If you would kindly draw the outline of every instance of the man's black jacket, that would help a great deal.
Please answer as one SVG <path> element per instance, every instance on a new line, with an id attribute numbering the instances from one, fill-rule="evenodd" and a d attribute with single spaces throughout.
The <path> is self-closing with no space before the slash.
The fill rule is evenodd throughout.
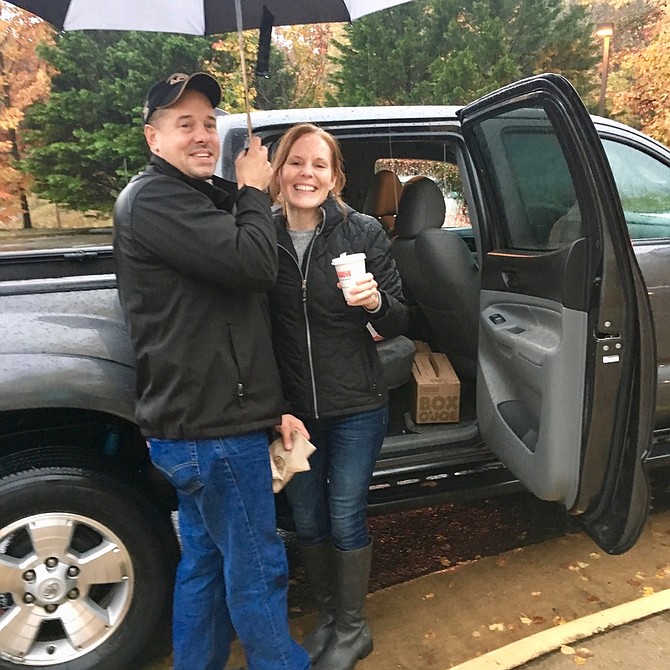
<path id="1" fill-rule="evenodd" d="M 226 192 L 207 182 L 189 177 L 155 155 L 145 171 L 133 178 L 117 199 L 114 212 L 115 256 L 119 294 L 136 360 L 137 396 L 136 419 L 144 435 L 166 439 L 192 439 L 227 436 L 269 427 L 279 422 L 282 405 L 279 379 L 271 345 L 269 319 L 264 291 L 275 282 L 277 270 L 277 241 L 267 195 L 254 188 L 244 187 L 237 196 L 235 217 L 227 211 L 232 204 Z"/>

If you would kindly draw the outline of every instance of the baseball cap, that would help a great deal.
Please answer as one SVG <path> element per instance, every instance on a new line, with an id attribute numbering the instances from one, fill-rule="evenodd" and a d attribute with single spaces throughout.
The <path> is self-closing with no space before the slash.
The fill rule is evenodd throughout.
<path id="1" fill-rule="evenodd" d="M 203 72 L 199 72 L 189 75 L 182 73 L 173 73 L 165 79 L 157 81 L 150 87 L 145 100 L 142 112 L 143 123 L 147 124 L 151 116 L 156 110 L 169 107 L 179 100 L 184 91 L 188 88 L 197 90 L 204 94 L 211 103 L 213 108 L 217 107 L 221 100 L 221 88 L 217 81 L 211 76 Z"/>

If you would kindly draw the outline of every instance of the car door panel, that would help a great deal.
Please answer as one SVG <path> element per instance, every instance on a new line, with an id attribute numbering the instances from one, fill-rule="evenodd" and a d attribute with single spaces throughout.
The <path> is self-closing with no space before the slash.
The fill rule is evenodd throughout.
<path id="1" fill-rule="evenodd" d="M 629 243 L 617 191 L 595 128 L 574 89 L 560 76 L 546 75 L 515 84 L 463 109 L 460 116 L 484 203 L 487 248 L 482 249 L 477 414 L 483 438 L 528 488 L 541 498 L 559 501 L 585 521 L 587 529 L 606 551 L 619 552 L 632 545 L 646 518 L 648 498 L 642 460 L 651 438 L 653 400 L 655 364 L 651 320 L 643 283 Z"/>
<path id="2" fill-rule="evenodd" d="M 578 492 L 574 473 L 579 464 L 578 454 L 565 452 L 560 445 L 582 440 L 580 422 L 564 421 L 564 416 L 581 416 L 584 392 L 583 375 L 578 373 L 584 368 L 584 357 L 575 353 L 585 351 L 587 324 L 582 313 L 548 300 L 529 299 L 520 294 L 515 300 L 509 293 L 482 290 L 479 356 L 481 379 L 485 380 L 484 391 L 478 398 L 478 419 L 484 435 L 489 431 L 488 422 L 495 435 L 495 449 L 505 451 L 507 464 L 536 496 L 546 500 L 559 500 L 572 505 Z"/>

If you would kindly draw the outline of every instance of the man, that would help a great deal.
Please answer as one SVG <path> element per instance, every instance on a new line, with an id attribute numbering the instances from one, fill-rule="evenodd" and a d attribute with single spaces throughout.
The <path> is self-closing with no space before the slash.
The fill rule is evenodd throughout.
<path id="1" fill-rule="evenodd" d="M 135 357 L 138 395 L 136 418 L 150 448 L 151 459 L 177 489 L 182 553 L 175 585 L 173 624 L 174 670 L 222 670 L 230 652 L 231 622 L 245 650 L 250 670 L 305 670 L 310 667 L 307 653 L 289 637 L 286 603 L 287 565 L 283 544 L 276 531 L 268 447 L 268 429 L 280 422 L 282 398 L 270 337 L 263 291 L 276 281 L 277 243 L 266 189 L 272 173 L 266 150 L 255 136 L 236 162 L 238 189 L 235 204 L 212 177 L 219 155 L 215 110 L 222 96 L 218 82 L 205 73 L 175 74 L 151 86 L 143 110 L 144 134 L 152 155 L 146 170 L 132 179 L 117 200 L 114 211 L 115 253 L 119 293 Z"/>

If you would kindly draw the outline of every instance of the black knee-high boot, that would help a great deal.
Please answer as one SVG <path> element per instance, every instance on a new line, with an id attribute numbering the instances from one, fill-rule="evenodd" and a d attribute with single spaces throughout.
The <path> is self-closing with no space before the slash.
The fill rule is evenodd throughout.
<path id="1" fill-rule="evenodd" d="M 312 589 L 317 605 L 318 612 L 315 625 L 303 638 L 302 645 L 308 653 L 312 664 L 316 662 L 327 647 L 335 627 L 335 614 L 336 610 L 335 587 L 336 572 L 335 559 L 335 549 L 330 542 L 325 542 L 312 546 L 304 547 L 300 549 L 308 581 Z"/>
<path id="2" fill-rule="evenodd" d="M 372 554 L 372 542 L 367 546 L 358 550 L 346 551 L 335 550 L 336 567 L 336 613 L 335 628 L 328 645 L 315 666 L 315 670 L 352 670 L 358 661 L 369 655 L 373 648 L 372 633 L 363 613 L 368 586 Z"/>

